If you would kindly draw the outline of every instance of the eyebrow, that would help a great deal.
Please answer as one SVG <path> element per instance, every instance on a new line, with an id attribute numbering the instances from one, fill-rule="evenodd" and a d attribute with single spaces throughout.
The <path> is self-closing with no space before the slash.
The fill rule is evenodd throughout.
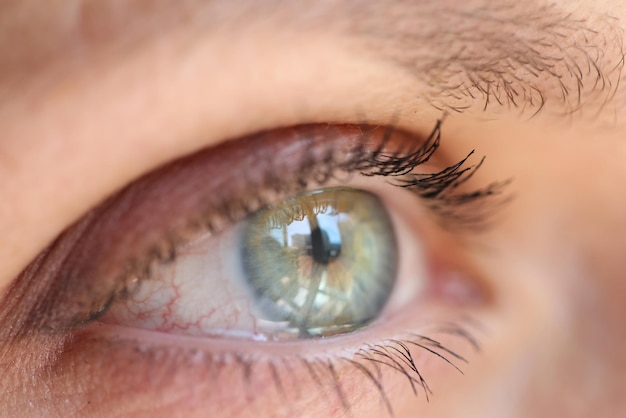
<path id="1" fill-rule="evenodd" d="M 529 108 L 536 113 L 549 104 L 556 104 L 559 111 L 568 114 L 592 103 L 601 107 L 613 98 L 618 88 L 624 63 L 623 38 L 617 20 L 606 16 L 581 18 L 561 10 L 555 5 L 538 1 L 485 3 L 470 0 L 463 2 L 445 0 L 436 2 L 402 0 L 380 8 L 380 13 L 369 12 L 369 18 L 357 24 L 359 34 L 367 34 L 371 49 L 393 60 L 428 86 L 427 98 L 435 108 L 460 112 L 480 100 L 484 109 L 494 106 Z"/>
<path id="2" fill-rule="evenodd" d="M 425 99 L 437 109 L 460 112 L 479 103 L 486 109 L 497 106 L 530 109 L 535 113 L 550 104 L 556 104 L 559 111 L 569 114 L 593 103 L 601 107 L 613 98 L 617 92 L 624 62 L 622 33 L 615 19 L 607 16 L 579 17 L 539 0 L 525 2 L 468 0 L 461 4 L 456 0 L 348 0 L 342 1 L 320 0 L 303 7 L 299 1 L 257 0 L 183 0 L 173 7 L 169 1 L 69 0 L 50 12 L 37 13 L 39 0 L 24 0 L 0 8 L 0 50 L 6 51 L 0 61 L 0 73 L 5 78 L 23 74 L 26 69 L 45 68 L 51 61 L 71 59 L 92 49 L 123 48 L 165 36 L 172 32 L 191 28 L 203 33 L 224 30 L 228 21 L 246 24 L 262 17 L 279 21 L 298 30 L 319 31 L 335 31 L 344 36 L 362 54 L 389 61 L 400 67 L 425 86 Z M 18 35 L 23 45 L 19 48 L 10 47 Z"/>

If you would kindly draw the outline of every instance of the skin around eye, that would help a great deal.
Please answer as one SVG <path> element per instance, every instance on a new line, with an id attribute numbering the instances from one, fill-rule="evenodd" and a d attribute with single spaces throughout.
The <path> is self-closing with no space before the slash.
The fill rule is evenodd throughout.
<path id="1" fill-rule="evenodd" d="M 165 254 L 148 265 L 151 275 L 136 277 L 137 255 L 127 255 L 116 274 L 103 275 L 102 262 L 112 258 L 98 242 L 124 242 L 171 234 L 181 218 L 198 219 L 194 208 L 206 207 L 206 200 L 196 206 L 161 193 L 189 183 L 211 161 L 217 158 L 231 163 L 231 170 L 214 172 L 229 177 L 243 161 L 233 160 L 250 141 L 233 142 L 225 148 L 191 156 L 140 180 L 110 199 L 67 232 L 42 257 L 43 269 L 37 262 L 18 281 L 14 296 L 34 282 L 48 283 L 41 296 L 50 308 L 24 312 L 21 340 L 54 338 L 60 347 L 54 362 L 56 372 L 45 383 L 57 385 L 69 374 L 78 373 L 89 394 L 98 389 L 105 399 L 119 396 L 123 387 L 131 394 L 127 373 L 142 376 L 154 369 L 155 357 L 177 372 L 151 384 L 149 392 L 178 390 L 176 376 L 204 381 L 201 411 L 237 416 L 253 407 L 249 398 L 232 399 L 231 395 L 215 389 L 224 385 L 231 390 L 250 391 L 267 410 L 279 408 L 281 415 L 293 415 L 284 400 L 298 411 L 308 410 L 303 406 L 314 399 L 317 406 L 308 413 L 313 415 L 340 408 L 345 414 L 375 407 L 362 401 L 371 397 L 382 413 L 393 414 L 393 396 L 432 396 L 431 380 L 458 372 L 476 348 L 475 325 L 464 316 L 469 312 L 478 311 L 489 302 L 478 280 L 464 264 L 463 249 L 437 223 L 439 212 L 422 204 L 428 198 L 419 194 L 430 190 L 432 176 L 421 165 L 437 148 L 438 140 L 419 141 L 414 136 L 406 138 L 401 131 L 382 131 L 384 148 L 344 148 L 342 138 L 352 145 L 351 135 L 332 137 L 337 153 L 318 152 L 313 145 L 328 152 L 331 141 L 311 142 L 311 127 L 306 128 L 307 135 L 286 136 L 292 147 L 285 147 L 293 158 L 295 145 L 304 141 L 308 149 L 301 160 L 326 176 L 310 176 L 328 187 L 340 181 L 330 170 L 330 166 L 345 174 L 348 169 L 367 174 L 343 182 L 362 191 L 342 200 L 338 196 L 350 189 L 334 187 L 296 196 L 300 210 L 307 197 L 316 201 L 315 207 L 330 207 L 360 219 L 347 225 L 348 232 L 365 234 L 371 228 L 369 247 L 381 244 L 384 260 L 395 256 L 384 235 L 396 230 L 400 261 L 397 278 L 384 266 L 372 277 L 370 286 L 381 286 L 382 290 L 365 290 L 376 299 L 376 291 L 390 292 L 388 304 L 377 305 L 357 331 L 307 341 L 258 341 L 272 338 L 227 338 L 250 333 L 250 325 L 236 319 L 247 316 L 232 302 L 239 297 L 218 275 L 212 282 L 205 272 L 221 265 L 226 276 L 229 259 L 233 271 L 243 269 L 236 262 L 241 253 L 236 239 L 230 238 L 223 220 L 237 206 L 212 202 L 211 214 L 219 208 L 230 209 L 208 219 L 208 240 L 193 242 L 185 249 L 192 255 L 199 250 L 203 264 L 188 263 L 177 247 L 148 247 Z M 483 295 L 483 299 L 452 298 L 433 290 L 452 277 L 463 278 L 456 283 L 468 289 L 464 294 Z M 288 170 L 278 184 L 262 183 L 239 191 L 269 188 L 290 198 Z M 214 195 L 222 180 L 214 177 L 214 182 L 187 189 L 193 198 Z M 431 167 L 438 176 L 455 175 L 466 159 L 447 168 Z M 72 275 L 84 268 L 91 270 L 90 282 L 69 280 L 65 272 Z M 363 132 L 363 127 L 326 128 L 325 133 Z M 262 146 L 275 146 L 274 141 L 265 141 L 246 151 L 253 154 L 268 152 Z M 285 207 L 279 198 L 271 205 L 285 217 L 295 204 Z M 412 184 L 401 188 L 385 180 L 391 174 Z M 151 217 L 147 225 L 128 221 L 141 219 L 148 208 Z M 262 208 L 258 219 L 277 220 Z M 357 308 L 368 311 L 367 300 L 359 297 Z M 365 260 L 351 259 L 352 267 L 372 260 L 369 254 Z M 379 280 L 383 279 L 399 282 L 392 290 Z M 333 403 L 321 402 L 331 387 Z M 112 344 L 121 347 L 108 353 L 101 347 Z M 135 401 L 125 397 L 124 405 L 132 410 Z M 338 254 L 350 254 L 350 247 L 342 247 Z M 116 366 L 130 361 L 132 370 Z M 300 177 L 304 170 L 291 161 Z M 190 228 L 175 236 L 189 237 Z M 164 202 L 165 212 L 159 212 L 158 201 Z M 356 384 L 365 376 L 368 386 Z M 386 219 L 383 211 L 389 211 L 392 221 Z M 77 381 L 67 380 L 68 390 Z M 464 187 L 450 180 L 456 190 Z M 261 136 L 280 135 L 281 130 Z M 199 324 L 205 317 L 210 319 L 208 324 Z M 353 246 L 366 244 L 360 238 Z M 315 164 L 317 152 L 323 158 Z M 242 303 L 252 305 L 251 297 Z M 131 275 L 118 276 L 121 270 Z"/>

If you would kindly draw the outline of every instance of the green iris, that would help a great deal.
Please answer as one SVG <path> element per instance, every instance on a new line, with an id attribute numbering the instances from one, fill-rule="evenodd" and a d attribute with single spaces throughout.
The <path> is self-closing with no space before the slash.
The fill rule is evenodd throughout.
<path id="1" fill-rule="evenodd" d="M 242 238 L 242 259 L 246 283 L 254 294 L 253 305 L 263 323 L 272 325 L 260 332 L 269 333 L 271 337 L 296 336 L 302 338 L 324 336 L 350 332 L 376 319 L 387 302 L 394 285 L 397 267 L 396 237 L 387 212 L 378 197 L 368 192 L 347 188 L 328 188 L 302 194 L 256 212 L 245 223 Z"/>

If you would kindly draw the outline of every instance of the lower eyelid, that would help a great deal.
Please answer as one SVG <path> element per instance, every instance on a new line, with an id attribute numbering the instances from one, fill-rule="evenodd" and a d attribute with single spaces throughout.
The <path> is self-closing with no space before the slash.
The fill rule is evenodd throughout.
<path id="1" fill-rule="evenodd" d="M 201 407 L 203 416 L 235 416 L 251 410 L 273 411 L 281 416 L 294 416 L 292 412 L 302 410 L 313 416 L 361 416 L 361 408 L 371 411 L 374 407 L 382 417 L 402 399 L 411 399 L 417 407 L 436 391 L 444 391 L 447 377 L 459 373 L 445 358 L 463 370 L 465 357 L 470 358 L 476 350 L 473 334 L 478 332 L 472 322 L 447 312 L 435 320 L 432 316 L 411 334 L 387 333 L 388 337 L 373 345 L 367 332 L 346 337 L 350 342 L 318 341 L 304 349 L 282 344 L 269 347 L 264 343 L 252 344 L 243 349 L 235 349 L 230 342 L 210 343 L 190 337 L 185 344 L 171 343 L 166 335 L 145 331 L 139 335 L 122 327 L 94 324 L 77 334 L 70 350 L 65 353 L 55 368 L 60 375 L 70 371 L 84 392 L 85 399 L 92 399 L 89 408 L 111 408 L 109 403 L 115 398 L 115 407 L 127 410 L 146 408 L 142 396 L 150 397 L 150 402 L 160 414 L 185 408 Z M 163 393 L 162 405 L 154 405 L 153 393 Z"/>

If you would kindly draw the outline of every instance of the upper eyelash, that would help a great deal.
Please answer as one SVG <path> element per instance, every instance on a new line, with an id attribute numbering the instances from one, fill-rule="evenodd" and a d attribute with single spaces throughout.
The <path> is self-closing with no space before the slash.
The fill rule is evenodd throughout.
<path id="1" fill-rule="evenodd" d="M 445 118 L 437 120 L 434 128 L 425 140 L 416 137 L 412 142 L 412 148 L 390 152 L 386 148 L 396 128 L 392 126 L 385 127 L 385 136 L 374 149 L 369 149 L 366 144 L 373 131 L 383 127 L 361 125 L 363 139 L 352 149 L 340 151 L 349 157 L 342 156 L 330 145 L 320 157 L 308 152 L 299 164 L 298 175 L 289 181 L 274 174 L 274 170 L 270 170 L 262 187 L 241 199 L 223 202 L 220 206 L 203 215 L 201 221 L 194 224 L 200 224 L 210 233 L 218 233 L 225 227 L 274 202 L 262 195 L 268 189 L 279 195 L 297 194 L 307 188 L 312 180 L 319 188 L 333 179 L 341 181 L 339 173 L 358 174 L 369 177 L 389 177 L 389 185 L 404 188 L 418 196 L 427 207 L 440 216 L 447 227 L 463 227 L 476 231 L 486 226 L 494 210 L 507 199 L 504 190 L 510 181 L 493 182 L 484 187 L 470 191 L 459 191 L 459 186 L 467 182 L 482 165 L 485 157 L 472 166 L 466 164 L 475 151 L 470 151 L 462 160 L 434 173 L 413 173 L 416 168 L 428 162 L 441 145 L 441 129 Z M 176 248 L 182 244 L 173 236 L 165 245 L 153 252 L 152 256 L 156 261 L 169 262 L 176 258 Z M 304 132 L 315 127 L 301 126 Z M 477 210 L 468 211 L 470 204 Z M 343 125 L 328 125 L 329 128 Z"/>
<path id="2" fill-rule="evenodd" d="M 320 187 L 332 179 L 338 179 L 338 172 L 357 173 L 369 177 L 390 177 L 388 184 L 406 189 L 419 197 L 427 207 L 440 216 L 447 227 L 462 227 L 476 231 L 488 226 L 495 209 L 508 202 L 511 197 L 504 193 L 511 180 L 492 182 L 481 188 L 461 192 L 460 187 L 469 180 L 483 164 L 486 157 L 482 157 L 477 164 L 468 164 L 476 150 L 471 150 L 463 159 L 440 170 L 432 173 L 414 173 L 415 169 L 430 161 L 440 146 L 444 117 L 436 121 L 435 126 L 426 139 L 416 138 L 411 144 L 412 148 L 389 152 L 386 147 L 396 128 L 392 126 L 386 127 L 384 137 L 373 150 L 366 146 L 367 140 L 374 130 L 383 128 L 376 126 L 361 125 L 363 141 L 359 142 L 355 147 L 347 152 L 348 159 L 337 158 L 332 148 L 328 148 L 322 157 L 305 156 L 301 164 L 300 175 L 295 181 L 304 190 L 312 178 Z M 236 222 L 239 218 L 272 203 L 257 195 L 257 208 L 244 207 L 244 211 L 237 211 L 237 217 L 230 218 L 229 222 Z M 267 187 L 282 193 L 283 180 L 270 177 Z M 302 190 L 297 189 L 290 192 L 296 193 Z M 208 220 L 209 230 L 213 231 Z"/>
<path id="3" fill-rule="evenodd" d="M 364 382 L 373 385 L 381 401 L 381 406 L 388 417 L 394 417 L 393 402 L 386 390 L 385 373 L 397 374 L 409 385 L 414 397 L 424 396 L 427 403 L 434 393 L 429 382 L 429 378 L 416 360 L 418 351 L 424 351 L 436 361 L 440 361 L 462 375 L 462 367 L 469 362 L 467 354 L 480 353 L 481 348 L 476 339 L 477 332 L 481 331 L 482 325 L 471 317 L 463 316 L 450 321 L 434 321 L 419 333 L 409 332 L 390 338 L 381 338 L 378 342 L 361 344 L 349 353 L 311 355 L 299 354 L 264 357 L 239 351 L 226 352 L 208 351 L 196 348 L 189 349 L 167 345 L 136 345 L 132 340 L 122 338 L 115 341 L 122 347 L 129 347 L 133 354 L 152 360 L 159 359 L 159 364 L 208 364 L 212 382 L 216 382 L 227 365 L 235 364 L 239 368 L 245 391 L 253 391 L 255 387 L 254 376 L 257 371 L 264 368 L 269 371 L 270 383 L 274 386 L 282 404 L 289 408 L 302 394 L 300 378 L 307 379 L 307 375 L 321 394 L 327 397 L 330 404 L 337 400 L 347 418 L 352 416 L 355 398 L 348 399 L 338 372 L 344 364 L 363 374 Z M 454 350 L 440 342 L 445 335 L 454 338 Z M 105 337 L 89 334 L 80 334 L 77 339 L 99 339 Z M 293 371 L 299 368 L 306 373 L 297 377 Z M 148 362 L 145 367 L 154 367 Z M 287 416 L 297 416 L 292 413 Z"/>
<path id="4" fill-rule="evenodd" d="M 493 182 L 481 188 L 460 192 L 459 187 L 468 181 L 483 164 L 485 156 L 477 164 L 467 165 L 468 161 L 476 151 L 472 150 L 461 160 L 433 173 L 414 173 L 415 169 L 429 161 L 440 147 L 444 117 L 436 121 L 430 134 L 424 139 L 415 137 L 408 149 L 399 149 L 391 153 L 387 148 L 396 128 L 392 125 L 385 127 L 360 125 L 363 140 L 347 151 L 341 151 L 349 157 L 339 156 L 331 144 L 321 156 L 306 153 L 301 162 L 297 177 L 289 182 L 275 176 L 272 169 L 263 187 L 281 195 L 297 194 L 307 188 L 312 179 L 319 188 L 333 179 L 340 180 L 339 173 L 356 173 L 369 177 L 388 177 L 390 185 L 403 188 L 418 196 L 426 206 L 439 216 L 441 225 L 449 229 L 464 228 L 475 232 L 487 227 L 496 209 L 508 202 L 510 197 L 503 192 L 511 180 Z M 216 211 L 206 214 L 201 222 L 209 233 L 218 233 L 225 227 L 274 202 L 263 197 L 262 189 L 255 195 L 248 195 L 244 199 L 227 202 Z M 152 262 L 173 262 L 177 256 L 177 249 L 181 244 L 175 237 L 152 253 L 140 276 L 149 277 Z M 373 150 L 367 147 L 367 141 L 377 129 L 386 129 L 383 138 Z M 304 132 L 315 127 L 302 126 Z M 329 128 L 343 125 L 328 125 Z"/>
<path id="5" fill-rule="evenodd" d="M 298 171 L 300 175 L 291 183 L 298 185 L 295 189 L 285 190 L 284 179 L 278 179 L 271 176 L 266 187 L 282 194 L 296 194 L 307 188 L 312 178 L 319 188 L 332 179 L 337 179 L 340 172 L 355 173 L 370 177 L 390 177 L 388 184 L 406 189 L 419 197 L 426 206 L 439 216 L 442 226 L 448 228 L 461 227 L 476 231 L 486 227 L 494 210 L 509 200 L 503 191 L 510 181 L 493 182 L 482 188 L 469 191 L 459 191 L 459 187 L 468 181 L 483 164 L 485 156 L 475 165 L 466 164 L 475 151 L 471 151 L 461 160 L 439 171 L 432 173 L 413 173 L 416 168 L 428 162 L 440 147 L 444 117 L 436 121 L 431 132 L 425 140 L 416 138 L 408 149 L 389 152 L 387 146 L 396 128 L 392 125 L 385 127 L 385 135 L 375 148 L 370 149 L 365 145 L 374 130 L 383 128 L 376 126 L 361 126 L 364 141 L 359 141 L 355 147 L 347 151 L 343 151 L 348 157 L 337 156 L 334 148 L 328 147 L 320 158 L 308 153 L 304 156 Z M 228 224 L 235 223 L 253 212 L 272 203 L 258 194 L 249 198 L 257 204 L 239 201 L 231 202 L 218 213 L 210 213 L 203 222 L 208 232 L 219 233 L 219 228 L 215 228 L 212 222 L 213 217 L 227 217 Z M 154 263 L 169 263 L 175 261 L 180 243 L 173 239 L 158 251 L 152 252 L 137 277 L 141 280 L 149 278 Z M 129 293 L 124 287 L 118 294 L 123 295 Z M 100 315 L 93 315 L 94 320 Z M 105 307 L 100 312 L 105 313 Z"/>
<path id="6" fill-rule="evenodd" d="M 346 165 L 350 169 L 356 169 L 366 176 L 396 177 L 389 184 L 407 189 L 415 194 L 425 202 L 428 207 L 443 218 L 443 225 L 448 226 L 448 221 L 453 221 L 454 226 L 468 228 L 475 231 L 488 226 L 495 209 L 511 199 L 504 192 L 511 180 L 491 182 L 485 187 L 469 191 L 458 191 L 459 187 L 468 181 L 483 164 L 486 157 L 483 156 L 477 164 L 466 165 L 476 150 L 471 151 L 460 161 L 434 173 L 413 173 L 414 169 L 429 161 L 439 148 L 441 141 L 442 125 L 446 117 L 439 119 L 427 139 L 417 149 L 391 154 L 385 153 L 383 144 L 371 154 L 370 158 L 363 158 Z"/>

